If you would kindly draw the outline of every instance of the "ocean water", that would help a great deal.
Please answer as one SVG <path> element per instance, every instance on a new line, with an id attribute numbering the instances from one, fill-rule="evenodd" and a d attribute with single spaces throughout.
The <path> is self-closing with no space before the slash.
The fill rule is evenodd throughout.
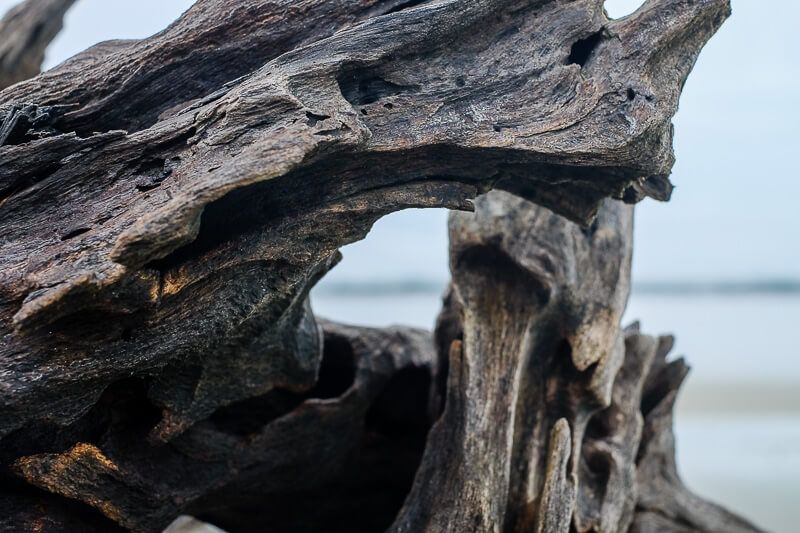
<path id="1" fill-rule="evenodd" d="M 632 295 L 624 321 L 640 320 L 643 332 L 655 334 L 671 333 L 677 336 L 673 357 L 684 356 L 692 368 L 679 397 L 675 425 L 679 471 L 686 484 L 696 492 L 741 514 L 769 532 L 795 533 L 800 518 L 800 292 L 773 292 L 743 291 L 641 290 Z M 439 309 L 442 286 L 431 284 L 362 287 L 324 283 L 312 293 L 312 305 L 316 314 L 342 322 L 374 326 L 401 324 L 431 329 Z"/>

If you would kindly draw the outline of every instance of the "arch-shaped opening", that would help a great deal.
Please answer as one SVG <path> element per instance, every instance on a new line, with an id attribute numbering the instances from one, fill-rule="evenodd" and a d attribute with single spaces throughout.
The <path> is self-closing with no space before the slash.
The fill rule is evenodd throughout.
<path id="1" fill-rule="evenodd" d="M 447 254 L 447 209 L 408 209 L 387 215 L 377 221 L 366 238 L 342 248 L 343 260 L 318 283 L 311 293 L 312 307 L 316 315 L 344 323 L 378 327 L 396 324 L 432 329 L 441 305 L 441 297 L 449 278 Z"/>
<path id="2" fill-rule="evenodd" d="M 645 0 L 605 0 L 604 7 L 609 18 L 614 19 L 618 19 L 623 18 L 633 13 L 643 5 Z"/>

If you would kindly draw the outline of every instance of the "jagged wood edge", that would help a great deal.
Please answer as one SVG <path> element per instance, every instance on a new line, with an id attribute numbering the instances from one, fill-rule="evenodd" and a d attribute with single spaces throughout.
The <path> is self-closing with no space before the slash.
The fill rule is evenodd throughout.
<path id="1" fill-rule="evenodd" d="M 680 481 L 675 464 L 672 412 L 677 391 L 688 369 L 682 361 L 666 362 L 673 338 L 639 335 L 638 324 L 623 330 L 619 324 L 629 293 L 632 238 L 632 209 L 607 200 L 592 228 L 582 228 L 550 212 L 497 190 L 478 199 L 475 216 L 453 214 L 450 221 L 452 285 L 437 326 L 436 345 L 450 363 L 444 413 L 432 428 L 413 488 L 390 532 L 503 531 L 578 532 L 662 531 L 751 532 L 759 530 L 749 522 L 690 493 Z"/>
<path id="2" fill-rule="evenodd" d="M 302 300 L 315 279 L 330 266 L 340 245 L 362 238 L 375 218 L 402 207 L 439 206 L 469 210 L 469 198 L 492 186 L 506 188 L 586 222 L 603 196 L 616 195 L 635 200 L 643 183 L 660 184 L 672 163 L 670 118 L 675 110 L 680 88 L 702 44 L 728 14 L 726 0 L 685 2 L 675 11 L 675 0 L 648 1 L 635 15 L 619 21 L 607 20 L 599 0 L 533 2 L 527 6 L 501 0 L 434 2 L 380 16 L 380 4 L 360 4 L 333 16 L 330 8 L 319 13 L 318 24 L 296 25 L 296 17 L 315 12 L 316 2 L 295 3 L 281 16 L 253 1 L 222 18 L 220 2 L 204 0 L 161 34 L 143 41 L 100 45 L 48 73 L 0 92 L 5 119 L 32 126 L 13 130 L 2 147 L 0 223 L 3 227 L 0 295 L 5 361 L 13 361 L 4 389 L 2 434 L 35 423 L 68 424 L 87 411 L 104 387 L 126 374 L 159 375 L 151 396 L 166 412 L 152 438 L 167 440 L 222 405 L 278 387 L 311 387 L 319 352 L 306 332 L 313 319 L 303 312 Z M 201 58 L 186 51 L 201 42 L 217 43 L 224 34 L 232 40 L 212 56 L 228 77 L 226 50 L 261 50 L 263 65 L 228 83 L 198 68 L 190 93 L 174 79 Z M 278 31 L 280 42 L 296 47 L 273 58 L 264 50 Z M 253 17 L 267 19 L 265 32 L 248 33 Z M 498 78 L 486 69 L 504 63 L 508 76 Z M 180 38 L 183 44 L 171 56 L 169 50 Z M 100 80 L 109 86 L 94 95 Z M 189 397 L 172 390 L 195 391 Z"/>
<path id="3" fill-rule="evenodd" d="M 106 43 L 69 62 L 44 80 L 85 78 L 117 68 L 122 85 L 96 101 L 81 102 L 77 92 L 59 102 L 47 100 L 46 83 L 17 86 L 2 94 L 6 173 L 0 175 L 11 238 L 5 241 L 12 267 L 3 271 L 3 325 L 15 324 L 6 358 L 21 378 L 59 368 L 59 361 L 108 366 L 77 376 L 80 387 L 66 379 L 41 382 L 63 388 L 31 394 L 15 388 L 23 408 L 4 401 L 6 430 L 20 428 L 19 413 L 28 407 L 32 424 L 68 424 L 82 417 L 107 384 L 133 372 L 153 377 L 149 397 L 165 409 L 163 420 L 150 436 L 154 440 L 170 440 L 221 406 L 280 387 L 306 389 L 315 381 L 320 349 L 312 317 L 303 303 L 309 287 L 330 265 L 338 245 L 363 236 L 373 220 L 390 210 L 410 206 L 471 207 L 466 199 L 491 186 L 504 187 L 586 222 L 601 198 L 609 194 L 635 200 L 644 192 L 663 197 L 671 158 L 669 118 L 677 104 L 677 93 L 701 45 L 727 14 L 726 2 L 698 2 L 676 16 L 667 1 L 651 2 L 627 21 L 607 22 L 597 1 L 573 6 L 579 16 L 546 34 L 567 37 L 543 66 L 545 84 L 581 78 L 575 97 L 567 95 L 567 116 L 535 120 L 544 107 L 510 121 L 502 106 L 462 132 L 446 129 L 464 118 L 450 87 L 430 93 L 445 103 L 445 119 L 430 120 L 430 103 L 403 99 L 419 85 L 413 77 L 426 74 L 413 55 L 424 52 L 426 43 L 408 43 L 409 28 L 429 37 L 426 44 L 468 32 L 471 24 L 502 28 L 512 13 L 500 2 L 476 2 L 455 15 L 459 2 L 446 2 L 391 14 L 280 57 L 243 80 L 231 82 L 197 102 L 175 102 L 175 93 L 162 84 L 163 101 L 144 90 L 147 109 L 135 115 L 124 97 L 154 78 L 163 83 L 170 75 L 141 80 L 119 74 L 136 61 L 138 47 L 158 50 L 196 22 L 214 10 L 208 1 L 148 43 Z M 109 211 L 108 196 L 123 206 L 135 188 L 135 194 L 165 191 L 165 196 L 124 210 L 109 231 L 84 224 L 95 207 Z M 34 223 L 57 214 L 65 229 L 28 246 L 30 220 L 10 216 L 31 212 Z M 96 202 L 79 213 L 61 213 L 58 206 L 71 204 L 52 192 L 75 181 L 90 190 L 66 190 L 66 200 L 80 192 Z M 162 317 L 174 316 L 195 335 L 163 347 L 174 334 L 157 328 Z M 310 193 L 328 192 L 327 203 L 310 214 L 294 212 L 309 197 L 308 182 L 323 184 Z M 590 132 L 622 105 L 627 122 L 606 129 L 602 138 Z M 340 183 L 356 184 L 366 166 L 385 175 L 347 190 L 325 190 Z M 505 28 L 490 45 L 519 51 L 517 38 Z M 399 38 L 388 47 L 354 51 L 353 46 L 377 38 Z M 299 254 L 280 231 L 317 243 Z M 627 62 L 643 70 L 623 84 L 614 81 Z M 485 89 L 486 79 L 455 78 L 454 86 Z M 522 15 L 558 13 L 557 2 L 546 2 Z M 399 101 L 407 105 L 400 123 L 406 130 L 392 124 L 391 112 Z M 272 105 L 275 122 L 247 122 Z M 208 306 L 194 317 L 179 314 L 187 304 Z M 199 184 L 186 181 L 207 169 L 213 175 Z M 140 343 L 138 329 L 164 334 Z M 549 128 L 566 124 L 569 135 L 548 134 Z M 183 179 L 186 187 L 173 197 L 170 185 Z M 109 354 L 96 353 L 95 345 L 116 344 Z M 572 57 L 583 46 L 594 43 L 585 57 Z M 15 93 L 28 91 L 29 101 L 15 100 Z M 622 46 L 646 43 L 657 51 Z M 250 201 L 253 205 L 242 215 L 235 210 Z M 210 232 L 198 233 L 203 209 L 205 226 Z M 432 21 L 450 30 L 431 32 Z M 483 34 L 464 45 L 483 44 Z M 38 214 L 26 207 L 45 204 Z M 104 331 L 90 329 L 101 319 Z M 178 293 L 172 307 L 162 304 Z M 245 229 L 234 241 L 226 237 Z M 218 336 L 207 335 L 210 323 Z"/>
<path id="4" fill-rule="evenodd" d="M 159 532 L 184 512 L 198 515 L 232 531 L 260 531 L 263 524 L 289 531 L 305 530 L 311 523 L 322 529 L 329 523 L 347 523 L 351 531 L 377 531 L 388 527 L 411 482 L 424 446 L 426 432 L 434 415 L 425 399 L 433 393 L 439 367 L 429 332 L 408 328 L 359 328 L 322 321 L 325 339 L 324 371 L 313 390 L 298 395 L 285 390 L 231 408 L 197 424 L 166 446 L 154 446 L 142 441 L 142 419 L 147 417 L 140 395 L 132 402 L 116 404 L 106 402 L 93 416 L 111 416 L 110 428 L 90 442 L 81 440 L 62 451 L 36 454 L 17 459 L 12 466 L 21 478 L 46 491 L 82 503 L 96 511 L 97 517 L 73 502 L 64 512 L 44 494 L 20 492 L 0 516 L 0 529 L 31 532 L 39 522 L 59 532 L 113 529 L 115 523 L 130 531 Z"/>

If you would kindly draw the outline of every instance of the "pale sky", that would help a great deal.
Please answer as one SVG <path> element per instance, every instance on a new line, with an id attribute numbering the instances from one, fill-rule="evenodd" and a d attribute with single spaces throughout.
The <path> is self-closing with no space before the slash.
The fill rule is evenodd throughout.
<path id="1" fill-rule="evenodd" d="M 648 199 L 637 208 L 634 278 L 640 281 L 681 280 L 731 280 L 757 278 L 800 278 L 800 208 L 800 186 L 792 160 L 800 138 L 796 107 L 800 97 L 800 42 L 795 35 L 800 13 L 800 3 L 795 0 L 772 0 L 769 4 L 752 0 L 732 0 L 734 13 L 704 50 L 686 86 L 676 121 L 675 147 L 677 160 L 672 179 L 677 186 L 672 201 L 664 205 Z M 435 280 L 446 279 L 446 212 L 412 210 L 389 216 L 378 223 L 367 240 L 344 249 L 345 260 L 331 275 L 336 280 L 421 278 Z M 142 38 L 162 29 L 193 3 L 189 0 L 79 0 L 67 17 L 64 30 L 47 51 L 47 68 L 99 41 L 115 38 Z M 623 16 L 642 2 L 634 0 L 608 0 L 606 6 L 612 16 Z M 17 0 L 0 0 L 0 13 L 11 7 Z"/>

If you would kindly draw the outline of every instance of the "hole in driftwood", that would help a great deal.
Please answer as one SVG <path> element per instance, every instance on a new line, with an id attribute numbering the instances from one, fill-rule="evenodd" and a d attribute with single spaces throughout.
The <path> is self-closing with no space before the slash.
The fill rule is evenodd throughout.
<path id="1" fill-rule="evenodd" d="M 593 479 L 597 488 L 604 492 L 608 484 L 612 467 L 611 460 L 607 453 L 599 450 L 585 451 L 582 455 L 586 469 Z"/>
<path id="2" fill-rule="evenodd" d="M 304 395 L 282 390 L 274 390 L 265 394 L 234 403 L 218 409 L 208 418 L 218 429 L 227 433 L 239 435 L 247 435 L 257 432 L 274 420 L 292 411 L 305 400 Z"/>
<path id="3" fill-rule="evenodd" d="M 411 92 L 418 90 L 420 86 L 411 84 L 405 85 L 394 83 L 385 79 L 371 69 L 363 68 L 346 68 L 341 71 L 337 79 L 342 94 L 347 101 L 354 105 L 360 106 L 376 102 L 386 97 Z"/>
<path id="4" fill-rule="evenodd" d="M 91 230 L 91 226 L 87 227 L 79 227 L 69 230 L 65 234 L 61 236 L 60 241 L 66 241 L 86 233 Z"/>
<path id="5" fill-rule="evenodd" d="M 347 339 L 326 335 L 322 359 L 316 384 L 306 392 L 294 392 L 282 389 L 275 389 L 259 396 L 246 399 L 217 409 L 209 419 L 219 430 L 232 434 L 246 435 L 258 432 L 274 420 L 290 413 L 306 400 L 315 398 L 326 399 L 339 397 L 351 387 L 354 381 L 356 364 L 352 348 Z"/>
<path id="6" fill-rule="evenodd" d="M 160 420 L 162 415 L 161 410 L 148 399 L 148 384 L 144 379 L 134 377 L 120 380 L 107 387 L 95 407 L 95 408 L 107 411 L 112 424 L 121 426 L 121 430 L 133 434 L 142 436 L 147 434 Z"/>
<path id="7" fill-rule="evenodd" d="M 642 197 L 639 191 L 633 186 L 627 186 L 623 192 L 622 197 L 623 202 L 630 204 L 634 204 L 641 200 Z"/>
<path id="8" fill-rule="evenodd" d="M 322 449 L 316 463 L 306 467 L 295 465 L 292 470 L 254 469 L 253 476 L 285 476 L 290 480 L 311 474 L 319 480 L 316 484 L 300 484 L 292 493 L 278 492 L 265 499 L 263 493 L 246 491 L 235 485 L 198 500 L 189 511 L 200 518 L 231 531 L 249 531 L 247 524 L 264 516 L 276 531 L 305 531 L 311 515 L 316 523 L 332 524 L 347 523 L 347 531 L 384 531 L 391 525 L 409 492 L 423 453 L 429 424 L 427 410 L 430 375 L 423 368 L 408 368 L 398 372 L 382 385 L 365 416 L 365 431 L 343 437 L 353 437 L 347 443 L 347 452 L 339 456 L 336 442 L 331 442 L 330 450 Z M 267 422 L 294 409 L 306 398 L 337 395 L 348 389 L 354 380 L 357 353 L 350 337 L 326 330 L 318 385 L 303 395 L 276 391 L 220 409 L 210 418 L 219 427 L 238 434 L 257 432 Z M 348 426 L 333 425 L 321 431 L 332 431 L 347 430 Z M 330 464 L 329 452 L 340 458 L 334 466 Z M 223 507 L 217 504 L 222 500 L 227 501 Z"/>
<path id="9" fill-rule="evenodd" d="M 314 127 L 317 123 L 325 120 L 331 117 L 323 114 L 316 114 L 312 112 L 308 111 L 305 113 L 307 118 L 306 124 L 310 127 Z"/>
<path id="10" fill-rule="evenodd" d="M 429 396 L 432 384 L 430 369 L 410 367 L 401 370 L 394 375 L 374 402 L 367 413 L 365 423 L 368 430 L 377 432 L 390 437 L 408 437 L 417 440 L 423 445 L 429 428 Z"/>
<path id="11" fill-rule="evenodd" d="M 570 53 L 567 60 L 567 64 L 576 64 L 582 67 L 586 65 L 595 50 L 601 41 L 603 36 L 603 31 L 602 29 L 585 38 L 578 40 L 572 45 Z"/>
<path id="12" fill-rule="evenodd" d="M 627 16 L 633 13 L 643 5 L 643 0 L 605 0 L 604 7 L 608 17 L 615 19 L 619 19 Z"/>
<path id="13" fill-rule="evenodd" d="M 403 1 L 397 2 L 382 14 L 389 14 L 394 13 L 417 6 L 424 3 L 429 0 L 407 0 Z"/>
<path id="14" fill-rule="evenodd" d="M 317 384 L 309 393 L 309 397 L 326 399 L 340 396 L 346 392 L 353 384 L 355 377 L 356 363 L 353 348 L 347 340 L 326 334 L 324 342 L 323 357 L 321 362 Z"/>
<path id="15" fill-rule="evenodd" d="M 342 248 L 342 260 L 311 291 L 312 308 L 317 316 L 335 317 L 338 322 L 377 327 L 399 324 L 428 329 L 433 327 L 441 305 L 441 295 L 448 279 L 447 226 L 448 209 L 442 208 L 410 209 L 390 213 L 380 218 L 365 237 Z"/>
<path id="16" fill-rule="evenodd" d="M 586 439 L 603 439 L 607 437 L 612 433 L 617 417 L 622 415 L 616 407 L 611 406 L 592 416 L 587 425 L 586 434 Z"/>

